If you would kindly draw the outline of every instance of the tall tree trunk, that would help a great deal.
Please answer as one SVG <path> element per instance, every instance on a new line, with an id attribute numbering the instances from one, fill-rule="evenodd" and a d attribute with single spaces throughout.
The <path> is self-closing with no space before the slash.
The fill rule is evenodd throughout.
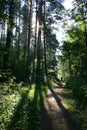
<path id="1" fill-rule="evenodd" d="M 45 22 L 46 18 L 46 1 L 44 0 L 44 64 L 45 68 L 44 66 L 45 74 L 45 78 L 44 76 L 45 80 L 47 80 L 47 65 L 46 52 L 46 20 Z"/>
<path id="2" fill-rule="evenodd" d="M 24 25 L 23 34 L 24 47 L 24 58 L 26 62 L 26 58 L 27 48 L 27 25 Z"/>
<path id="3" fill-rule="evenodd" d="M 84 31 L 85 35 L 85 47 L 86 45 L 85 49 L 86 47 L 85 52 L 86 54 L 85 55 L 84 66 L 85 64 L 84 68 L 84 72 L 87 77 L 87 23 L 85 21 L 85 33 Z"/>
<path id="4" fill-rule="evenodd" d="M 87 75 L 87 8 L 85 7 L 86 8 L 85 15 L 85 36 L 86 48 L 86 59 L 85 63 L 86 69 L 86 77 Z M 86 1 L 84 1 L 84 4 L 87 5 Z"/>
<path id="5" fill-rule="evenodd" d="M 84 72 L 87 77 L 87 6 L 86 8 L 87 2 L 85 0 L 81 1 L 83 2 L 82 11 L 81 13 L 84 24 L 84 29 L 85 43 L 86 53 L 84 62 L 85 68 L 84 69 L 85 71 Z"/>
<path id="6" fill-rule="evenodd" d="M 34 52 L 33 65 L 33 77 L 32 78 L 34 82 L 35 80 L 35 73 L 36 65 L 35 61 L 36 57 L 36 50 L 37 38 L 37 0 L 36 1 L 36 17 L 35 21 L 36 19 L 35 24 L 35 41 L 34 48 Z"/>
<path id="7" fill-rule="evenodd" d="M 70 76 L 72 76 L 72 72 L 71 65 L 71 59 L 69 55 L 69 72 Z"/>
<path id="8" fill-rule="evenodd" d="M 85 57 L 84 64 L 83 67 L 84 65 L 83 69 L 84 67 L 83 72 L 87 77 L 87 6 L 86 8 L 87 3 L 86 0 L 80 1 L 82 0 L 78 1 L 77 1 L 80 13 L 84 26 L 84 30 L 85 44 Z"/>
<path id="9" fill-rule="evenodd" d="M 17 48 L 17 58 L 19 62 L 20 50 L 20 32 L 21 20 L 21 0 L 19 0 L 19 5 L 20 3 L 19 8 L 19 24 L 18 37 L 18 42 L 17 45 L 18 43 Z"/>
<path id="10" fill-rule="evenodd" d="M 38 37 L 37 50 L 37 82 L 40 82 L 41 80 L 41 76 L 42 78 L 41 73 L 41 38 L 42 24 L 42 2 L 44 1 L 41 0 L 39 3 L 39 24 L 38 33 Z"/>
<path id="11" fill-rule="evenodd" d="M 10 48 L 12 40 L 12 34 L 13 26 L 14 12 L 14 0 L 10 0 L 9 5 L 9 19 L 7 27 L 7 37 L 5 49 L 4 54 L 3 67 L 3 69 L 7 69 L 9 66 L 9 62 Z"/>
<path id="12" fill-rule="evenodd" d="M 17 25 L 18 27 L 17 22 L 17 14 L 16 12 L 15 21 L 16 26 L 15 35 L 15 50 L 16 60 L 17 58 L 17 32 L 18 28 Z"/>
<path id="13" fill-rule="evenodd" d="M 31 38 L 31 34 L 32 20 L 32 0 L 30 0 L 30 7 L 29 16 L 29 20 L 28 33 L 28 50 L 27 54 L 28 52 L 27 57 L 27 73 L 30 80 L 30 46 Z"/>

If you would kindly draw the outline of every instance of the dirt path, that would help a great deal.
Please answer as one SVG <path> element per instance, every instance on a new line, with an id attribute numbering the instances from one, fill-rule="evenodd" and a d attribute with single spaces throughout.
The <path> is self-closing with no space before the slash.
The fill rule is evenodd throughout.
<path id="1" fill-rule="evenodd" d="M 41 125 L 41 129 L 39 130 L 76 130 L 75 126 L 69 113 L 66 107 L 66 104 L 65 104 L 63 96 L 62 97 L 63 92 L 63 88 L 61 88 L 55 87 L 57 88 L 52 88 L 48 90 L 47 96 L 44 101 L 44 109 L 42 119 Z"/>

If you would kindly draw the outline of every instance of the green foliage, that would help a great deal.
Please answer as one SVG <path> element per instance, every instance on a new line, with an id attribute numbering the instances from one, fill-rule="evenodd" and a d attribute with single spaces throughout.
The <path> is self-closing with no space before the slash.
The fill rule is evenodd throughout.
<path id="1" fill-rule="evenodd" d="M 87 97 L 87 64 L 87 41 L 86 22 L 85 23 L 86 17 L 86 11 L 85 13 L 86 6 L 85 1 L 78 1 L 74 0 L 74 7 L 70 13 L 72 12 L 71 20 L 72 19 L 74 19 L 75 24 L 72 24 L 74 25 L 70 27 L 72 28 L 67 31 L 66 41 L 64 41 L 64 43 L 62 47 L 62 56 L 60 58 L 60 62 L 63 74 L 62 74 L 66 80 L 66 87 L 72 90 L 73 95 L 77 102 L 77 106 L 79 106 L 78 110 L 79 109 L 87 109 L 87 101 L 86 103 Z M 64 72 L 65 71 L 67 72 Z"/>
<path id="2" fill-rule="evenodd" d="M 5 14 L 5 10 L 6 0 L 0 0 L 0 21 L 6 20 L 7 18 L 7 14 Z"/>
<path id="3" fill-rule="evenodd" d="M 31 90 L 29 85 L 25 86 L 22 86 L 20 90 L 20 94 L 19 91 L 15 88 L 14 89 L 14 93 L 12 90 L 11 93 L 7 94 L 0 94 L 1 95 L 0 99 L 0 113 L 1 111 L 0 118 L 0 128 L 1 130 L 12 129 L 21 129 L 25 130 L 27 129 L 34 130 L 32 129 L 38 130 L 39 126 L 40 126 L 41 116 L 43 104 L 43 100 L 46 94 L 48 87 L 43 85 L 38 85 L 33 84 L 32 86 L 31 84 Z M 7 87 L 7 84 L 3 85 L 5 86 L 2 85 L 3 88 Z M 2 93 L 2 90 L 0 89 L 1 90 L 0 92 Z M 16 87 L 17 86 L 19 85 L 14 86 Z"/>
<path id="4" fill-rule="evenodd" d="M 87 128 L 87 122 L 86 124 L 87 120 L 87 111 L 85 110 L 86 111 L 82 110 L 84 109 L 80 110 L 81 106 L 81 102 L 78 107 L 77 101 L 73 96 L 72 90 L 68 89 L 65 89 L 64 94 L 63 94 L 67 107 L 67 108 L 71 114 L 72 116 L 72 118 L 75 122 L 75 126 L 77 126 L 77 130 L 86 130 Z"/>
<path id="5" fill-rule="evenodd" d="M 79 107 L 79 109 L 87 109 L 87 101 L 86 103 L 87 97 L 87 79 L 84 77 L 85 78 L 81 77 L 71 77 L 67 80 L 66 87 L 67 88 L 68 88 L 72 90 L 73 96 L 77 101 L 77 103 Z"/>
<path id="6" fill-rule="evenodd" d="M 0 128 L 1 130 L 5 130 L 10 121 L 12 117 L 17 104 L 18 104 L 19 101 L 21 97 L 20 96 L 18 90 L 18 86 L 14 81 L 14 77 L 12 80 L 11 78 L 8 84 L 6 83 L 0 84 Z"/>

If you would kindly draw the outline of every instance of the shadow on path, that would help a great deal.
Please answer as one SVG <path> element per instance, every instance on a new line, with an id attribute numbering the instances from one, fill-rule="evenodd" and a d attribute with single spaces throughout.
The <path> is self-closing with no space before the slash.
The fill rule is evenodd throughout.
<path id="1" fill-rule="evenodd" d="M 75 128 L 75 124 L 71 117 L 70 113 L 69 112 L 64 106 L 61 101 L 60 96 L 59 94 L 58 96 L 58 91 L 60 88 L 52 89 L 54 88 L 49 88 L 50 92 L 47 96 L 46 99 L 44 107 L 44 108 L 41 124 L 41 129 L 39 130 L 77 130 L 77 128 Z M 55 90 L 57 89 L 57 93 Z"/>

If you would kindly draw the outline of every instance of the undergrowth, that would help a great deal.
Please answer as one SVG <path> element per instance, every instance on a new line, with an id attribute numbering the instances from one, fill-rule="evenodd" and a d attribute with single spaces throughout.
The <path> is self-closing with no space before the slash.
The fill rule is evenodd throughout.
<path id="1" fill-rule="evenodd" d="M 7 93 L 8 88 L 7 90 L 1 89 L 0 90 L 0 130 L 32 130 L 38 130 L 40 126 L 41 115 L 42 111 L 43 103 L 43 99 L 45 95 L 48 88 L 47 86 L 36 84 L 31 85 L 31 88 L 30 85 L 23 86 L 19 87 L 20 85 L 19 86 L 15 84 L 15 87 L 13 91 L 11 88 L 10 92 Z M 8 84 L 2 84 L 0 87 L 3 88 L 7 88 L 8 86 Z"/>
<path id="2" fill-rule="evenodd" d="M 73 93 L 71 89 L 64 89 L 67 96 L 63 98 L 65 98 L 65 103 L 66 101 L 67 108 L 71 114 L 72 117 L 77 126 L 77 130 L 87 130 L 87 110 L 81 109 L 79 105 L 78 107 L 78 101 L 73 97 Z"/>

